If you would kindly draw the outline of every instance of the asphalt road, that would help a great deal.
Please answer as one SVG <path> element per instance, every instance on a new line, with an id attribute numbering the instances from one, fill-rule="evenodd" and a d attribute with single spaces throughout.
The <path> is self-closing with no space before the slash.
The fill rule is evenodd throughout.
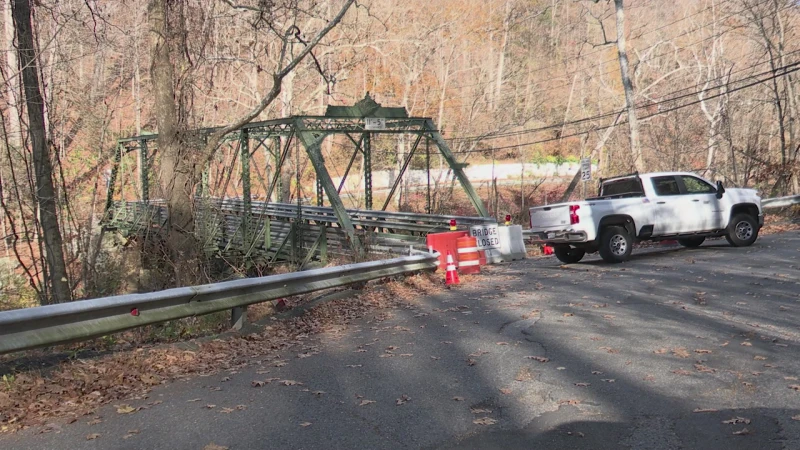
<path id="1" fill-rule="evenodd" d="M 710 242 L 697 249 L 669 248 L 638 250 L 627 264 L 606 265 L 596 255 L 564 268 L 554 257 L 530 259 L 491 267 L 455 289 L 413 300 L 407 307 L 378 311 L 335 333 L 309 337 L 276 360 L 257 358 L 238 370 L 160 386 L 146 399 L 130 401 L 132 407 L 159 400 L 159 404 L 133 414 L 118 414 L 112 405 L 98 412 L 104 422 L 90 426 L 83 420 L 44 435 L 32 430 L 0 437 L 2 449 L 201 449 L 212 443 L 232 449 L 288 448 L 297 449 L 536 448 L 559 449 L 800 449 L 800 232 L 761 237 L 751 248 L 730 248 L 724 240 Z M 276 379 L 260 387 L 252 387 L 253 380 Z"/>

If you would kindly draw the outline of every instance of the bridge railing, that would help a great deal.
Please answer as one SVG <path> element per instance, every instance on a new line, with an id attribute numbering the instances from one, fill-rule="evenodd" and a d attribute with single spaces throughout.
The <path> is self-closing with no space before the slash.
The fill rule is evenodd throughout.
<path id="1" fill-rule="evenodd" d="M 206 285 L 178 288 L 152 293 L 124 295 L 0 312 L 0 354 L 35 348 L 85 340 L 125 330 L 177 319 L 228 310 L 232 310 L 234 319 L 242 318 L 242 309 L 249 305 L 286 297 L 392 276 L 436 269 L 438 264 L 438 253 L 416 252 L 411 256 L 256 278 L 251 278 Z"/>

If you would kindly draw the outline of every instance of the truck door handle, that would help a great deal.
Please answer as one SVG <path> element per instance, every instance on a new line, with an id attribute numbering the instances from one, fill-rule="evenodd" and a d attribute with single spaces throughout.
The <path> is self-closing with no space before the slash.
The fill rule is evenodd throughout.
<path id="1" fill-rule="evenodd" d="M 659 201 L 661 202 L 657 202 L 657 204 L 666 204 L 666 202 L 664 201 Z"/>
<path id="2" fill-rule="evenodd" d="M 694 199 L 691 201 L 695 202 L 699 202 L 699 199 Z"/>

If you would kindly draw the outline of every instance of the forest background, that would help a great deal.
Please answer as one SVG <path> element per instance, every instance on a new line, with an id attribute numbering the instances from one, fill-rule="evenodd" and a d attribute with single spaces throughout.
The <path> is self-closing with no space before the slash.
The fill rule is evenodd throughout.
<path id="1" fill-rule="evenodd" d="M 573 161 L 582 156 L 594 158 L 603 176 L 631 171 L 692 170 L 731 186 L 757 187 L 764 197 L 800 192 L 798 89 L 795 72 L 800 68 L 800 42 L 796 37 L 800 7 L 795 0 L 474 0 L 403 1 L 377 0 L 15 0 L 2 3 L 0 51 L 0 237 L 0 310 L 129 291 L 119 247 L 107 244 L 100 227 L 117 139 L 157 131 L 160 156 L 153 198 L 166 198 L 176 223 L 170 231 L 166 256 L 173 264 L 168 285 L 196 283 L 206 273 L 193 248 L 191 199 L 203 164 L 231 165 L 217 149 L 216 133 L 209 143 L 194 142 L 188 130 L 218 125 L 231 132 L 249 121 L 301 115 L 323 115 L 328 105 L 352 105 L 368 93 L 383 106 L 404 106 L 412 117 L 432 117 L 459 160 L 470 164 Z M 541 201 L 547 182 L 565 188 L 569 180 L 524 181 L 503 205 L 496 191 L 481 191 L 494 214 Z M 393 169 L 411 144 L 400 138 L 379 144 L 374 169 Z M 299 162 L 287 165 L 287 200 L 313 177 L 313 169 Z M 350 149 L 333 139 L 325 144 L 326 159 L 334 174 L 348 161 Z M 437 185 L 438 211 L 452 205 L 452 191 Z M 412 201 L 398 201 L 394 208 L 416 208 Z"/>

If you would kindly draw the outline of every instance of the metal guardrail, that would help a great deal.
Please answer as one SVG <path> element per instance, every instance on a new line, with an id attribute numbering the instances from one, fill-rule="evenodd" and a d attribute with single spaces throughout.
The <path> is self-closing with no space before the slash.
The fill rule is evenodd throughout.
<path id="1" fill-rule="evenodd" d="M 29 349 L 84 340 L 134 328 L 176 319 L 229 310 L 235 311 L 248 305 L 276 299 L 390 276 L 436 269 L 438 262 L 438 253 L 417 253 L 410 256 L 257 278 L 252 278 L 199 286 L 176 288 L 158 292 L 116 296 L 0 312 L 0 354 Z"/>
<path id="2" fill-rule="evenodd" d="M 762 200 L 762 208 L 767 209 L 774 209 L 796 205 L 800 204 L 800 194 L 795 196 L 788 196 L 775 198 L 765 199 Z"/>

